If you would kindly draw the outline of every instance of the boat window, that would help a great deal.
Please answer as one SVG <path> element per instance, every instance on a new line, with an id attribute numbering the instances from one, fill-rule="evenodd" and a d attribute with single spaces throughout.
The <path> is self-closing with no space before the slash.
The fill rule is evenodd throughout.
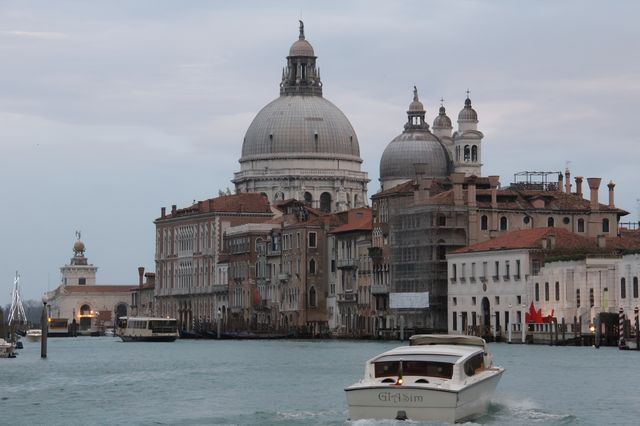
<path id="1" fill-rule="evenodd" d="M 453 373 L 453 364 L 448 362 L 426 361 L 402 361 L 398 360 L 396 361 L 380 361 L 374 363 L 375 371 L 375 377 L 379 377 L 398 376 L 400 371 L 400 363 L 402 362 L 402 374 L 405 376 L 424 376 L 440 378 L 451 378 Z"/>
<path id="2" fill-rule="evenodd" d="M 465 374 L 468 376 L 472 376 L 478 373 L 484 369 L 484 357 L 483 353 L 478 353 L 465 362 L 464 367 Z"/>

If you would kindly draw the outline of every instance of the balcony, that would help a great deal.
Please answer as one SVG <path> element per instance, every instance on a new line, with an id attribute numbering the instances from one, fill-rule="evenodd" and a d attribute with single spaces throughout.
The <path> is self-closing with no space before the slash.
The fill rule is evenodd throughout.
<path id="1" fill-rule="evenodd" d="M 345 259 L 338 259 L 337 262 L 337 268 L 342 269 L 352 269 L 357 268 L 358 260 L 355 258 L 347 258 Z"/>
<path id="2" fill-rule="evenodd" d="M 357 294 L 355 293 L 341 293 L 337 294 L 337 300 L 338 302 L 347 303 L 357 303 Z"/>
<path id="3" fill-rule="evenodd" d="M 278 274 L 278 280 L 282 282 L 286 282 L 289 280 L 290 274 L 288 273 L 282 273 Z"/>
<path id="4" fill-rule="evenodd" d="M 373 284 L 371 287 L 371 294 L 388 294 L 389 292 L 389 290 L 387 286 L 382 284 Z"/>
<path id="5" fill-rule="evenodd" d="M 212 291 L 215 295 L 215 293 L 219 294 L 228 293 L 228 285 L 226 284 L 217 284 L 210 287 L 212 287 Z"/>
<path id="6" fill-rule="evenodd" d="M 278 247 L 278 249 L 274 249 L 268 248 L 267 251 L 267 256 L 279 256 L 281 255 L 281 251 Z"/>

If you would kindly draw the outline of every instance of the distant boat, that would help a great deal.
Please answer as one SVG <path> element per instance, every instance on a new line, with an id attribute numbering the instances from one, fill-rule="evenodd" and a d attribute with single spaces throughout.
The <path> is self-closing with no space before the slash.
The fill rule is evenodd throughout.
<path id="1" fill-rule="evenodd" d="M 47 337 L 69 337 L 69 324 L 67 318 L 48 318 L 48 326 Z"/>
<path id="2" fill-rule="evenodd" d="M 176 340 L 179 336 L 177 325 L 177 320 L 173 318 L 149 317 L 119 317 L 118 322 L 117 334 L 124 342 L 139 341 L 169 342 Z"/>
<path id="3" fill-rule="evenodd" d="M 41 329 L 30 329 L 26 331 L 26 336 L 28 340 L 35 341 L 40 340 L 42 336 L 42 332 Z"/>
<path id="4" fill-rule="evenodd" d="M 16 356 L 14 350 L 14 345 L 10 342 L 7 341 L 2 338 L 0 338 L 0 358 L 13 358 Z"/>

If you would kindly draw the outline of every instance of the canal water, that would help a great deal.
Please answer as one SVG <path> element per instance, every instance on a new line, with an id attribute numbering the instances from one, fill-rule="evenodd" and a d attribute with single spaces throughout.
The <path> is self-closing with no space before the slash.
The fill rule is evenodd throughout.
<path id="1" fill-rule="evenodd" d="M 48 358 L 41 360 L 39 342 L 26 342 L 16 359 L 0 359 L 0 425 L 366 425 L 413 424 L 393 421 L 348 421 L 344 388 L 362 377 L 365 360 L 387 349 L 398 346 L 398 342 L 282 340 L 245 341 L 181 340 L 171 343 L 124 343 L 114 337 L 49 339 Z M 496 363 L 506 367 L 506 372 L 498 387 L 488 414 L 475 420 L 475 424 L 492 425 L 636 425 L 640 420 L 640 352 L 620 351 L 615 348 L 565 347 L 502 344 L 490 344 Z"/>

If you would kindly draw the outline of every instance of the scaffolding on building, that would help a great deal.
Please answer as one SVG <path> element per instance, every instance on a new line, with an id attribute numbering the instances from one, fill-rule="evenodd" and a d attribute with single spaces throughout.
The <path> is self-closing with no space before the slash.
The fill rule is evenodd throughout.
<path id="1" fill-rule="evenodd" d="M 392 278 L 390 293 L 429 293 L 429 309 L 414 311 L 407 310 L 401 314 L 406 317 L 404 323 L 417 332 L 428 331 L 447 331 L 447 269 L 446 254 L 467 244 L 466 232 L 468 209 L 463 206 L 414 205 L 398 207 L 390 216 L 390 243 L 392 254 Z"/>

